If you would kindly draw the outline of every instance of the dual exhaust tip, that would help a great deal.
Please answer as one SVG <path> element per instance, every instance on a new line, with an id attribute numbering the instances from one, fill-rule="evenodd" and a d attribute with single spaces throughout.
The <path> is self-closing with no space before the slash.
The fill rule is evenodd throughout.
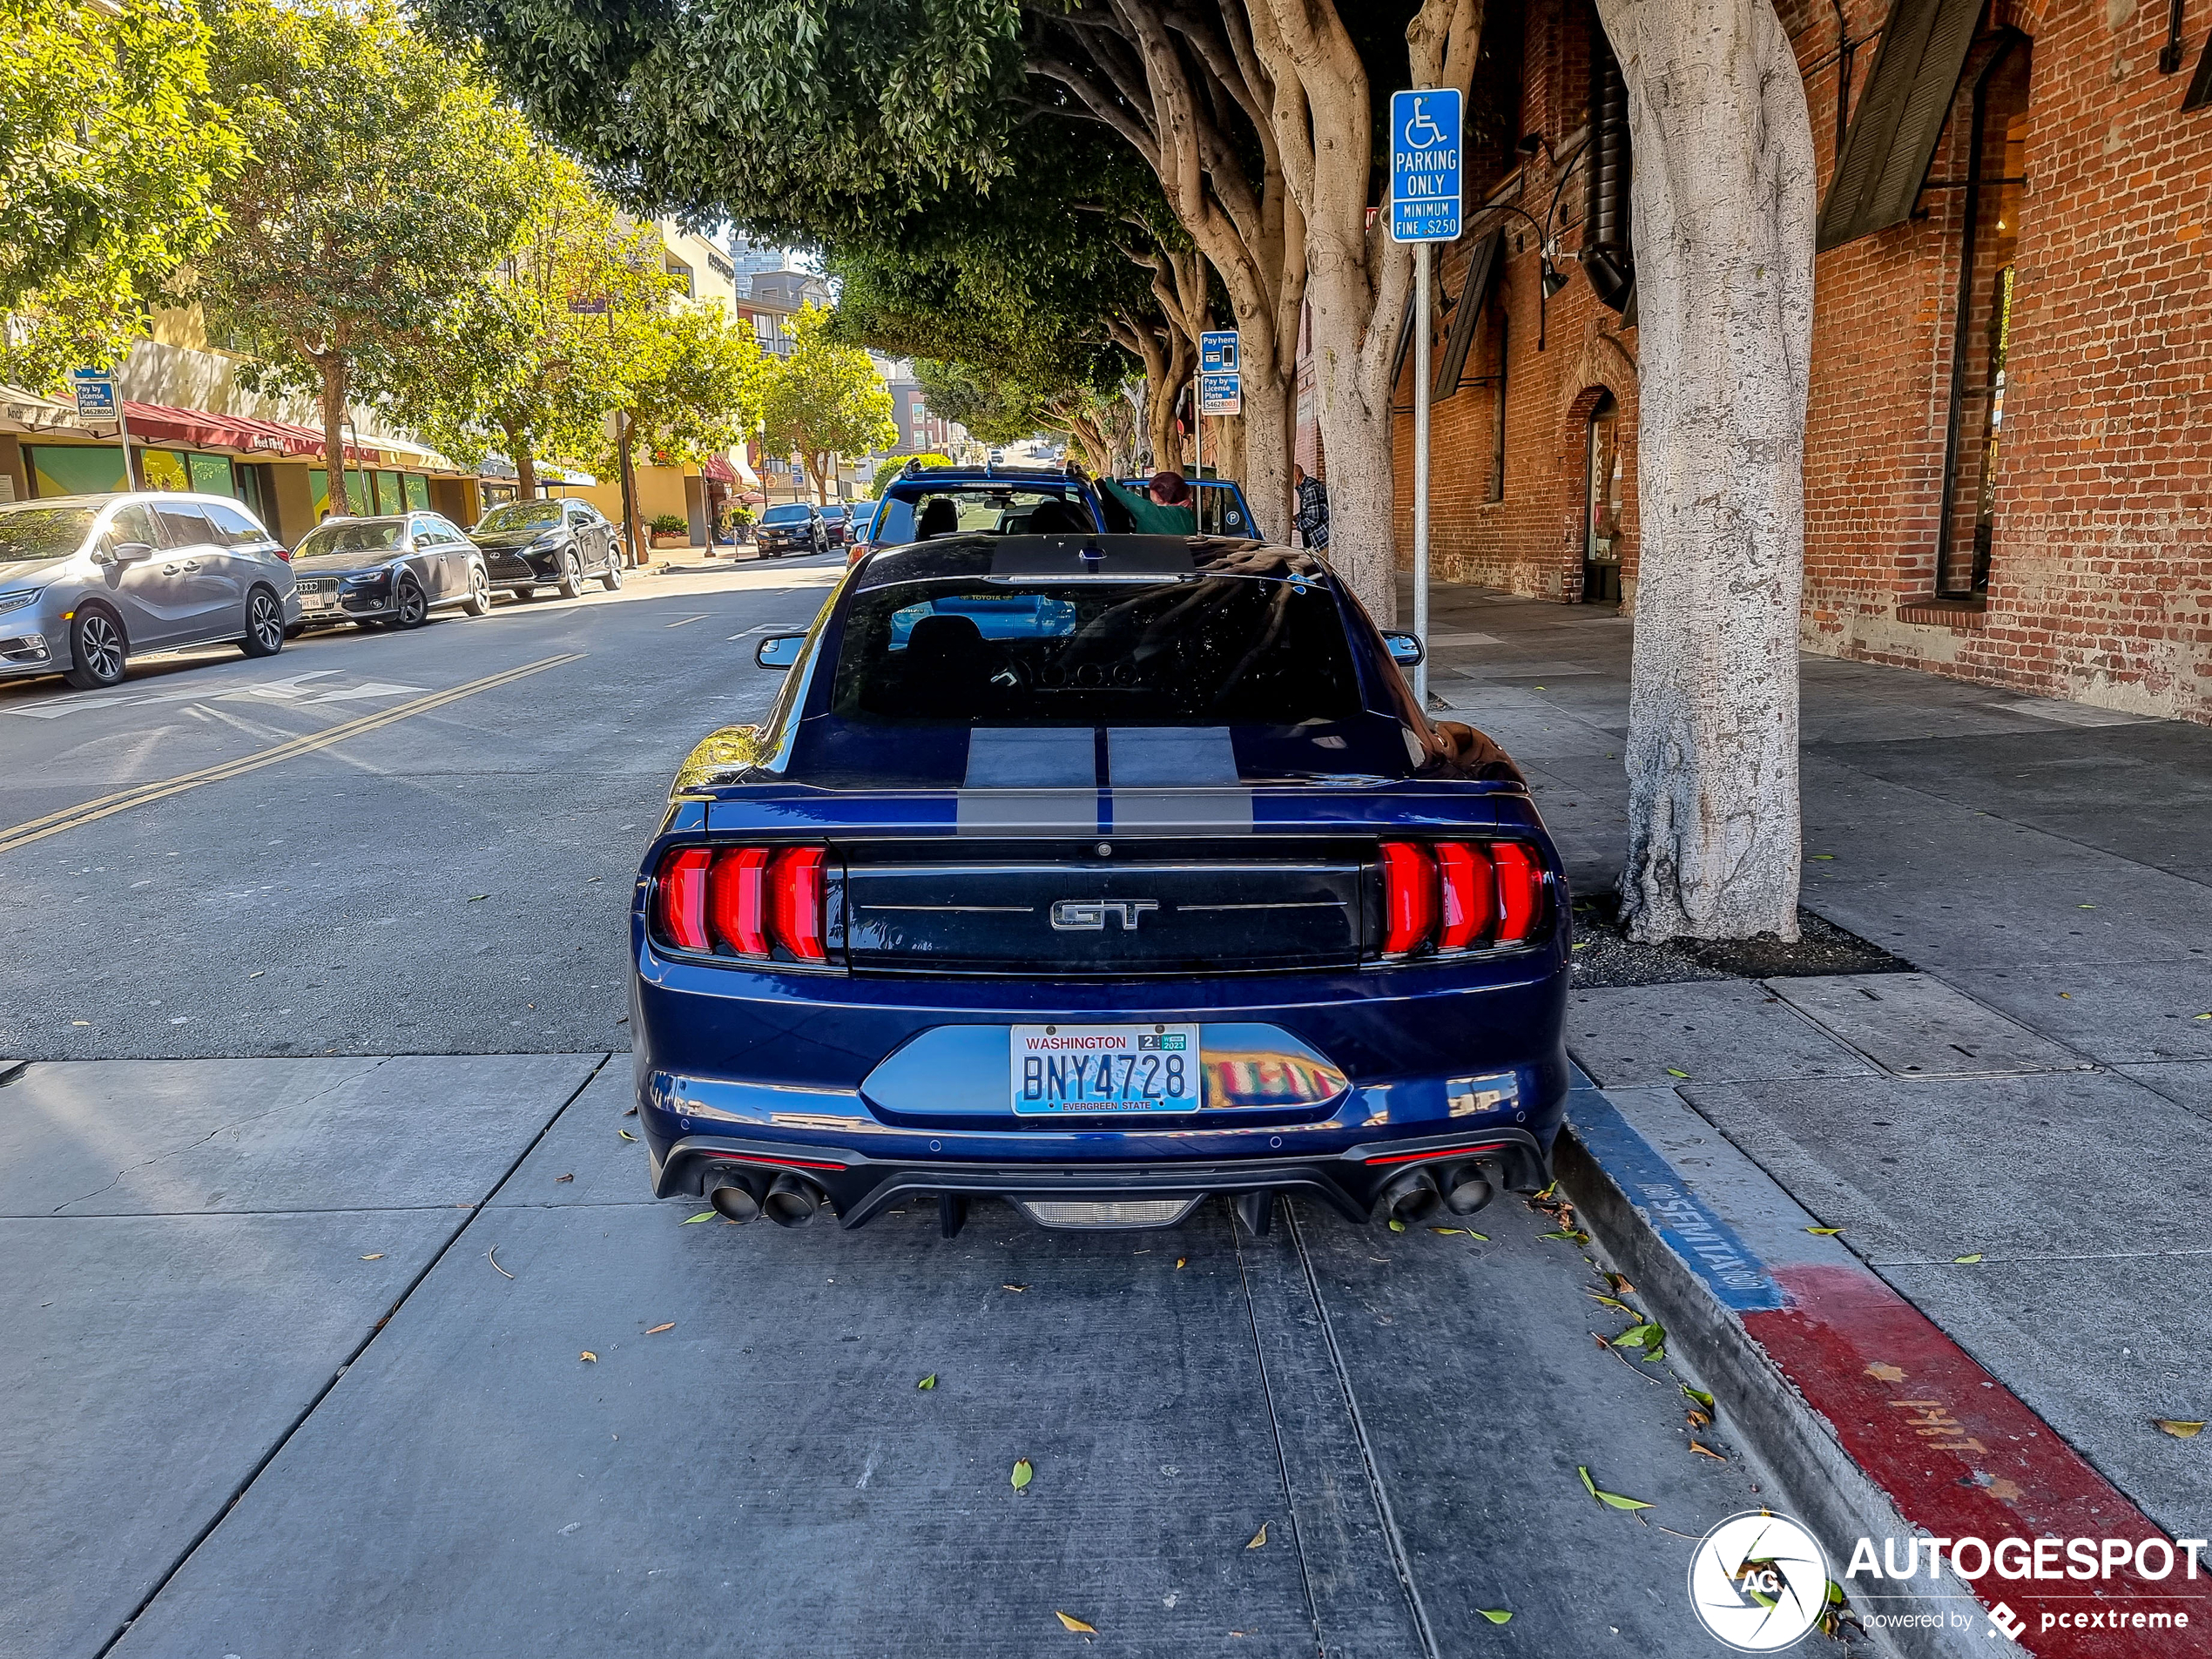
<path id="1" fill-rule="evenodd" d="M 1441 1208 L 1456 1216 L 1470 1216 L 1489 1204 L 1498 1186 L 1489 1168 L 1479 1163 L 1470 1162 L 1438 1168 L 1427 1167 L 1408 1170 L 1393 1177 L 1379 1193 L 1376 1205 L 1377 1217 L 1409 1225 L 1426 1220 Z"/>
<path id="2" fill-rule="evenodd" d="M 817 1184 L 792 1172 L 778 1173 L 772 1180 L 764 1170 L 725 1168 L 706 1177 L 706 1197 L 711 1207 L 726 1220 L 735 1223 L 749 1222 L 763 1216 L 782 1227 L 793 1228 L 807 1224 L 826 1200 L 826 1194 Z"/>

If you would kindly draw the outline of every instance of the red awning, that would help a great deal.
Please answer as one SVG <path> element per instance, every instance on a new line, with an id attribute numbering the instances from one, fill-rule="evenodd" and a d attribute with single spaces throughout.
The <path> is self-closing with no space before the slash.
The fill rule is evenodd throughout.
<path id="1" fill-rule="evenodd" d="M 297 424 L 125 401 L 125 408 L 132 439 L 150 443 L 180 443 L 198 447 L 292 457 L 316 457 L 324 453 L 324 436 L 320 431 Z M 358 462 L 365 458 L 363 451 L 348 443 L 344 447 L 347 460 Z"/>
<path id="2" fill-rule="evenodd" d="M 702 473 L 706 479 L 726 484 L 732 484 L 738 482 L 736 475 L 725 458 L 718 454 L 710 454 L 702 464 Z"/>

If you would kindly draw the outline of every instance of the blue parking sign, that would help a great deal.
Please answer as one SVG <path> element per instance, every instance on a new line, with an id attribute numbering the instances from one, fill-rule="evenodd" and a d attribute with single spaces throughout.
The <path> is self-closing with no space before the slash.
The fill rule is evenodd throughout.
<path id="1" fill-rule="evenodd" d="M 1240 371 L 1238 332 L 1235 330 L 1210 330 L 1201 332 L 1200 338 L 1200 373 L 1236 374 Z"/>
<path id="2" fill-rule="evenodd" d="M 1392 153 L 1391 234 L 1399 242 L 1440 242 L 1453 240 L 1460 234 L 1463 160 L 1461 94 L 1456 89 L 1417 89 L 1393 93 L 1391 108 Z"/>
<path id="3" fill-rule="evenodd" d="M 82 418 L 117 419 L 117 388 L 114 381 L 106 371 L 97 368 L 78 368 L 72 371 L 71 382 L 78 413 Z"/>

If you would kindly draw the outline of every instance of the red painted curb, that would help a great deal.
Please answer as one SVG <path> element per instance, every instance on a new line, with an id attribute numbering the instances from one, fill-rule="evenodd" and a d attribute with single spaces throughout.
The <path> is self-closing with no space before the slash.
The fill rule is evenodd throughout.
<path id="1" fill-rule="evenodd" d="M 1739 1314 L 1746 1329 L 1909 1523 L 1939 1539 L 2024 1540 L 2121 1539 L 2134 1543 L 2168 1535 L 2029 1408 L 1902 1296 L 1866 1269 L 1800 1266 L 1772 1270 L 1792 1305 Z M 2040 1659 L 2212 1657 L 2212 1550 L 2199 1550 L 2195 1579 L 2188 1577 L 2188 1551 L 2175 1550 L 2173 1570 L 2160 1581 L 2117 1567 L 2110 1577 L 2005 1577 L 1992 1568 L 1972 1581 L 1985 1608 L 2004 1603 L 2026 1624 L 2015 1639 Z M 1886 1581 L 1865 1575 L 1841 1581 L 1857 1604 Z M 2188 1628 L 2137 1628 L 2135 1615 L 2186 1615 Z M 2046 1553 L 2046 1572 L 2067 1573 L 2064 1548 Z M 2015 1548 L 2006 1564 L 2029 1567 Z M 1928 1554 L 1917 1556 L 1925 1582 Z M 1872 1540 L 1878 1560 L 1885 1541 Z"/>

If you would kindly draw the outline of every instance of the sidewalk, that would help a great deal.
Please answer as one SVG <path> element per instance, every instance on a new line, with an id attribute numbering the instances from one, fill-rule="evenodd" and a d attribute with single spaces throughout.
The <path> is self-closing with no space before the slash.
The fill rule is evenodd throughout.
<path id="1" fill-rule="evenodd" d="M 2212 1531 L 2212 1436 L 2170 1438 L 2152 1420 L 2212 1419 L 2212 732 L 1879 667 L 1807 658 L 1804 679 L 1804 907 L 1920 970 L 1764 981 L 1723 977 L 1578 991 L 1569 1016 L 1569 1053 L 1602 1089 L 1677 1096 L 2027 1405 L 2174 1537 Z M 1624 841 L 1629 621 L 1608 613 L 1442 585 L 1433 590 L 1431 692 L 1504 744 L 1525 769 L 1581 896 L 1612 887 Z"/>

